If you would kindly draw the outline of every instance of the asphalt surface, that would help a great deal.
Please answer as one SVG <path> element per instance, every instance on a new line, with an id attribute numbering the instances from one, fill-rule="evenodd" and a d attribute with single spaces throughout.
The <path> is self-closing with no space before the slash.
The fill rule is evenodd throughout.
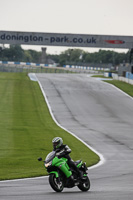
<path id="1" fill-rule="evenodd" d="M 81 192 L 78 188 L 74 187 L 73 189 L 64 189 L 62 193 L 57 193 L 52 190 L 48 183 L 48 178 L 32 179 L 14 181 L 0 182 L 0 200 L 8 200 L 6 199 L 15 200 L 28 199 L 32 200 L 37 199 L 37 200 L 52 199 L 56 200 L 65 199 L 87 199 L 91 200 L 95 199 L 102 200 L 126 200 L 124 199 L 133 200 L 133 99 L 121 92 L 117 89 L 108 84 L 90 77 L 85 74 L 81 75 L 73 74 L 38 74 L 37 76 L 42 85 L 53 113 L 58 123 L 59 123 L 84 141 L 93 148 L 103 155 L 105 159 L 105 163 L 96 168 L 88 170 L 91 183 L 90 191 L 86 192 Z"/>

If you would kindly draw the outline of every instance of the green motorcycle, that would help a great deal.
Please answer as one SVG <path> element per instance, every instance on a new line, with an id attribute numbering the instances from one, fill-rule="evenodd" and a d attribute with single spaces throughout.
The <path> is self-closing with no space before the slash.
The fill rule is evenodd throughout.
<path id="1" fill-rule="evenodd" d="M 67 163 L 67 159 L 63 157 L 62 158 L 58 158 L 58 156 L 56 156 L 56 152 L 55 151 L 51 151 L 46 157 L 45 162 L 44 160 L 44 165 L 47 170 L 47 171 L 49 174 L 49 183 L 53 190 L 57 192 L 62 192 L 65 187 L 67 188 L 71 188 L 76 186 L 82 191 L 88 191 L 90 188 L 90 181 L 87 175 L 87 169 L 86 164 L 81 161 L 82 160 L 75 161 L 76 166 L 78 167 L 81 172 L 82 176 L 82 177 L 79 178 L 77 173 L 74 169 L 69 167 Z M 42 161 L 42 157 L 37 160 Z"/>

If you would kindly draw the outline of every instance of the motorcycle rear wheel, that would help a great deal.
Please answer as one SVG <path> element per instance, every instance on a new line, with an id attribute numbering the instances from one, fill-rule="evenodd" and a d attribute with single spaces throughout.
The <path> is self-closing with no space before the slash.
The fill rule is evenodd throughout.
<path id="1" fill-rule="evenodd" d="M 78 188 L 82 191 L 88 191 L 90 188 L 90 181 L 88 177 L 89 176 L 86 176 L 86 180 L 78 185 Z"/>
<path id="2" fill-rule="evenodd" d="M 58 192 L 62 192 L 62 191 L 64 188 L 63 182 L 61 180 L 60 183 L 58 181 L 55 175 L 56 174 L 50 174 L 49 177 L 49 181 L 50 185 L 54 191 Z"/>

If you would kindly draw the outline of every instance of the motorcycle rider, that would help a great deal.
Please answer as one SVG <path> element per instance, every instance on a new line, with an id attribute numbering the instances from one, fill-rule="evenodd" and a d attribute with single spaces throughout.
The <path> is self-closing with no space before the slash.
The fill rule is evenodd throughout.
<path id="1" fill-rule="evenodd" d="M 52 140 L 53 146 L 53 150 L 56 151 L 56 156 L 58 156 L 58 158 L 64 157 L 67 158 L 68 161 L 67 162 L 70 168 L 71 166 L 77 173 L 80 179 L 81 177 L 82 179 L 82 174 L 78 168 L 77 167 L 73 160 L 71 158 L 69 154 L 71 153 L 71 150 L 68 145 L 63 144 L 63 142 L 62 138 L 58 137 L 56 137 Z"/>

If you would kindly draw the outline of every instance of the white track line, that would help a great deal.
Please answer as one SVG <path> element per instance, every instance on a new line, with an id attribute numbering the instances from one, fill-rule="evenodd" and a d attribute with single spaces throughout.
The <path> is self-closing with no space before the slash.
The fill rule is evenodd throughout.
<path id="1" fill-rule="evenodd" d="M 119 91 L 133 100 L 133 97 L 132 97 L 120 89 L 114 85 L 110 83 L 106 82 L 103 83 L 108 84 L 110 85 Z"/>

